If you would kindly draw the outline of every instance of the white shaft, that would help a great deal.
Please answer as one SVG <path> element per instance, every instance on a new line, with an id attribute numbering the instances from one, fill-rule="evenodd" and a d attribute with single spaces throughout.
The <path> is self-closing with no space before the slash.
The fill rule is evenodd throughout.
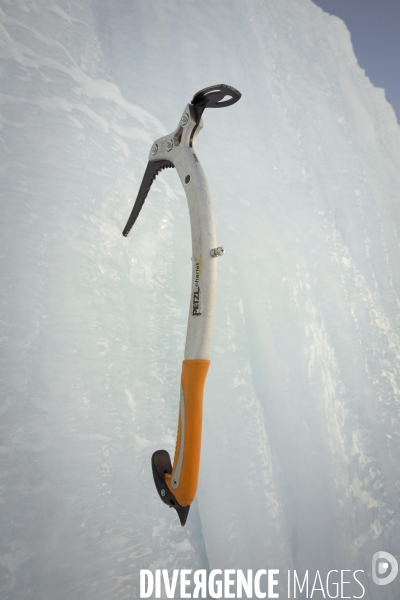
<path id="1" fill-rule="evenodd" d="M 216 235 L 212 201 L 208 185 L 201 165 L 193 157 L 192 151 L 188 148 L 183 148 L 175 164 L 176 168 L 184 186 L 188 202 L 191 226 L 192 244 L 192 279 L 187 334 L 184 359 L 209 359 L 213 324 L 217 278 L 217 260 L 211 257 L 210 251 L 216 247 Z M 190 182 L 186 184 L 188 172 L 190 176 Z"/>
<path id="2" fill-rule="evenodd" d="M 184 360 L 203 359 L 209 360 L 212 332 L 216 292 L 217 274 L 217 260 L 211 256 L 210 252 L 217 246 L 214 217 L 211 195 L 204 172 L 193 149 L 189 144 L 190 136 L 196 124 L 192 106 L 188 104 L 183 114 L 188 116 L 188 121 L 184 126 L 180 125 L 175 132 L 156 141 L 157 151 L 155 155 L 150 153 L 149 160 L 170 160 L 174 165 L 180 178 L 187 197 L 191 225 L 192 245 L 192 280 L 187 333 Z M 202 126 L 202 121 L 196 129 L 196 136 Z M 169 151 L 171 141 L 175 144 Z M 180 138 L 179 145 L 175 142 Z"/>

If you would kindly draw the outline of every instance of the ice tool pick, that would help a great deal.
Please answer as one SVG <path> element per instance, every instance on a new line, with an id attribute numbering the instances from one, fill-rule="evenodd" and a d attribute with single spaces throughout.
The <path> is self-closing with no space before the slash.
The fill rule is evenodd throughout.
<path id="1" fill-rule="evenodd" d="M 182 368 L 177 438 L 173 466 L 168 452 L 164 450 L 156 451 L 151 458 L 154 481 L 161 500 L 177 511 L 181 524 L 185 526 L 190 506 L 196 495 L 200 460 L 202 421 L 203 389 L 210 363 L 209 359 L 217 281 L 217 257 L 224 253 L 223 248 L 217 246 L 212 200 L 206 177 L 194 149 L 195 140 L 203 125 L 202 114 L 206 108 L 220 108 L 232 105 L 240 99 L 241 95 L 235 88 L 223 84 L 209 87 L 197 92 L 184 110 L 177 128 L 174 132 L 155 141 L 150 150 L 148 164 L 131 214 L 123 232 L 124 237 L 128 235 L 138 216 L 154 179 L 162 169 L 175 167 L 182 183 L 188 201 L 192 240 L 192 281 L 185 352 Z"/>

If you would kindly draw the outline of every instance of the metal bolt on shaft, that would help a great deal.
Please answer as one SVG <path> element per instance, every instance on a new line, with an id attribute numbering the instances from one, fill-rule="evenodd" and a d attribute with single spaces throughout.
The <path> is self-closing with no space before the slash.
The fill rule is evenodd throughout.
<path id="1" fill-rule="evenodd" d="M 225 254 L 225 251 L 223 247 L 219 247 L 212 249 L 210 252 L 211 257 L 213 257 L 213 258 L 221 256 Z"/>

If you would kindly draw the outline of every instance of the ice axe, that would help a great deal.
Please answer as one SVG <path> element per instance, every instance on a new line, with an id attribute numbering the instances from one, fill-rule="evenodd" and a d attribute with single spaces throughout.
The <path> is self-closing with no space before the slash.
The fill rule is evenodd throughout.
<path id="1" fill-rule="evenodd" d="M 179 123 L 174 132 L 158 139 L 152 145 L 146 170 L 131 214 L 122 235 L 127 236 L 135 222 L 147 196 L 152 183 L 158 173 L 163 169 L 175 167 L 182 183 L 188 201 L 192 239 L 192 281 L 186 342 L 182 369 L 177 437 L 173 466 L 168 452 L 164 450 L 156 451 L 152 456 L 152 466 L 154 481 L 161 500 L 177 511 L 181 524 L 185 526 L 190 506 L 196 496 L 200 461 L 203 396 L 204 385 L 210 363 L 209 359 L 212 333 L 217 279 L 217 257 L 225 253 L 222 247 L 217 247 L 214 217 L 211 195 L 205 175 L 194 149 L 195 140 L 203 125 L 202 114 L 205 109 L 226 107 L 237 102 L 242 95 L 235 88 L 222 84 L 206 88 L 195 94 L 191 102 L 186 105 Z"/>

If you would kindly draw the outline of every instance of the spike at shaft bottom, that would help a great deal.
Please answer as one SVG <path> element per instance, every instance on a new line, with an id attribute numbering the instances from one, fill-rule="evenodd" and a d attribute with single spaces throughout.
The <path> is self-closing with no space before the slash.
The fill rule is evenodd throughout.
<path id="1" fill-rule="evenodd" d="M 159 495 L 162 501 L 170 507 L 175 509 L 177 512 L 182 526 L 184 526 L 186 522 L 190 507 L 190 505 L 183 507 L 179 504 L 172 493 L 167 486 L 165 480 L 165 474 L 171 474 L 172 470 L 172 466 L 169 454 L 166 450 L 158 450 L 152 456 L 152 468 L 154 481 Z"/>

